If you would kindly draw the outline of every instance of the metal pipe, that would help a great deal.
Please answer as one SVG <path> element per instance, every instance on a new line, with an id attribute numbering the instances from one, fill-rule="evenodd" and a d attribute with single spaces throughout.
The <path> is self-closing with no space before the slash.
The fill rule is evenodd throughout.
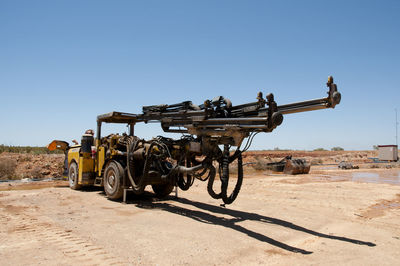
<path id="1" fill-rule="evenodd" d="M 99 140 L 100 140 L 101 136 L 101 126 L 102 122 L 101 121 L 97 121 L 97 126 L 96 139 Z"/>
<path id="2" fill-rule="evenodd" d="M 131 123 L 129 126 L 130 134 L 128 135 L 133 136 L 134 136 L 134 129 L 135 123 Z"/>
<path id="3" fill-rule="evenodd" d="M 282 114 L 287 114 L 303 112 L 316 110 L 325 109 L 326 109 L 326 105 L 324 104 L 318 104 L 320 105 L 310 106 L 301 107 L 293 108 L 283 109 L 279 109 L 279 106 L 278 109 Z"/>
<path id="4" fill-rule="evenodd" d="M 177 173 L 184 174 L 194 174 L 195 172 L 200 170 L 204 168 L 202 164 L 199 164 L 199 165 L 191 167 L 187 167 L 179 165 L 175 166 L 172 171 L 176 171 Z"/>
<path id="5" fill-rule="evenodd" d="M 180 174 L 194 174 L 195 172 L 200 170 L 204 168 L 205 167 L 201 164 L 189 168 L 184 166 L 179 165 L 175 165 L 168 174 L 164 175 L 161 176 L 162 179 L 166 179 L 170 177 L 171 175 Z"/>

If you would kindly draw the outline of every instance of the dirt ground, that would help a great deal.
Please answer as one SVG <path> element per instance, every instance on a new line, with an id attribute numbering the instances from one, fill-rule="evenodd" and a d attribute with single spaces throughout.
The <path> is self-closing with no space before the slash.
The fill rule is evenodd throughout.
<path id="1" fill-rule="evenodd" d="M 206 191 L 206 183 L 196 181 L 193 187 L 187 192 L 178 191 L 178 199 L 172 195 L 164 200 L 156 200 L 150 192 L 143 197 L 137 199 L 129 193 L 127 204 L 107 200 L 101 190 L 87 189 L 83 191 L 75 191 L 68 188 L 66 181 L 26 183 L 0 183 L 0 255 L 1 265 L 149 265 L 256 265 L 398 265 L 400 256 L 400 168 L 339 170 L 335 167 L 313 166 L 310 174 L 299 176 L 290 176 L 265 172 L 247 174 L 237 201 L 225 207 L 220 206 L 220 201 L 210 198 Z"/>

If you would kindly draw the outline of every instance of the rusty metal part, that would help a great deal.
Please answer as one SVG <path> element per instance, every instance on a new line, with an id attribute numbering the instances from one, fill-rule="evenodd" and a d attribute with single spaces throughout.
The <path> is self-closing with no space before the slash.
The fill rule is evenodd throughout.
<path id="1" fill-rule="evenodd" d="M 291 160 L 287 160 L 283 172 L 286 174 L 294 175 L 301 174 L 308 174 L 310 170 L 310 164 L 305 161 L 307 160 L 301 159 L 289 159 Z"/>
<path id="2" fill-rule="evenodd" d="M 310 169 L 310 163 L 309 163 L 304 159 L 298 159 L 294 158 L 290 155 L 288 156 L 287 156 L 283 159 L 281 161 L 272 163 L 268 163 L 267 166 L 270 170 L 277 172 L 282 172 L 286 174 L 294 175 L 299 174 L 305 174 L 309 173 Z"/>

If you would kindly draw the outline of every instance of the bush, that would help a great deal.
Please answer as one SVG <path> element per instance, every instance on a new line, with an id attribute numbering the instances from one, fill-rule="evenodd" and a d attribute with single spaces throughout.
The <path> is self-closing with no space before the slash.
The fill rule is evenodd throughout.
<path id="1" fill-rule="evenodd" d="M 62 151 L 58 150 L 53 151 L 49 151 L 46 147 L 42 147 L 22 146 L 14 146 L 0 145 L 0 153 L 6 152 L 13 153 L 17 153 L 36 154 L 59 154 L 63 153 Z"/>
<path id="2" fill-rule="evenodd" d="M 327 151 L 323 148 L 316 148 L 318 149 L 314 149 L 314 151 Z"/>
<path id="3" fill-rule="evenodd" d="M 345 150 L 341 147 L 335 147 L 331 148 L 331 151 L 341 151 Z"/>
<path id="4" fill-rule="evenodd" d="M 16 166 L 17 165 L 15 161 L 11 159 L 7 158 L 4 158 L 0 160 L 0 179 L 12 179 L 14 175 Z"/>

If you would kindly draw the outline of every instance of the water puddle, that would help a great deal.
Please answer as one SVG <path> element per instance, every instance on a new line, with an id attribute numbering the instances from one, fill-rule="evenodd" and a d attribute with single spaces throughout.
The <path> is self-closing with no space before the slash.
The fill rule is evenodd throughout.
<path id="1" fill-rule="evenodd" d="M 380 183 L 396 185 L 400 185 L 400 171 L 398 172 L 381 173 L 361 172 L 356 172 L 352 173 L 351 181 L 358 182 L 376 183 Z"/>
<path id="2" fill-rule="evenodd" d="M 27 183 L 32 182 L 45 181 L 49 182 L 50 181 L 54 181 L 65 180 L 61 177 L 56 177 L 54 178 L 46 178 L 42 179 L 36 178 L 32 178 L 14 179 L 8 179 L 0 180 L 0 183 Z"/>
<path id="3" fill-rule="evenodd" d="M 400 203 L 394 202 L 391 202 L 387 203 L 383 203 L 372 206 L 373 209 L 385 209 L 394 208 L 398 208 L 400 207 Z"/>
<path id="4" fill-rule="evenodd" d="M 313 178 L 313 180 L 320 181 L 331 181 L 335 182 L 346 181 L 360 182 L 382 184 L 400 185 L 400 171 L 384 171 L 380 172 L 342 172 L 344 173 L 339 175 L 335 174 L 321 174 Z"/>
<path id="5" fill-rule="evenodd" d="M 320 170 L 335 170 L 339 168 L 336 166 L 323 166 L 318 168 Z"/>

